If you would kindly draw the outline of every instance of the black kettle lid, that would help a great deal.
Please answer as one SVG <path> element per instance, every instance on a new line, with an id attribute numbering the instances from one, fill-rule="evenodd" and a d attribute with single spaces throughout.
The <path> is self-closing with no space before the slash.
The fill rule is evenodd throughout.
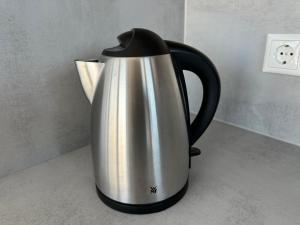
<path id="1" fill-rule="evenodd" d="M 135 28 L 131 30 L 121 34 L 117 37 L 119 41 L 119 45 L 111 48 L 103 49 L 102 55 L 106 56 L 115 57 L 142 57 L 160 55 L 165 54 L 169 54 L 169 50 L 166 43 L 160 36 L 153 32 L 149 30 L 140 28 Z"/>

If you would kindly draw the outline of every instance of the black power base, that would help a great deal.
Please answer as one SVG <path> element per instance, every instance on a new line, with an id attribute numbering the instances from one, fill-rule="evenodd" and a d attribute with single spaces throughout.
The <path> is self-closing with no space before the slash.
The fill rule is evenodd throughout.
<path id="1" fill-rule="evenodd" d="M 159 202 L 147 204 L 129 204 L 123 203 L 113 200 L 106 196 L 99 190 L 97 186 L 96 187 L 99 198 L 108 206 L 114 209 L 125 213 L 134 214 L 146 214 L 158 212 L 170 207 L 175 204 L 183 197 L 187 190 L 188 186 L 188 181 L 187 181 L 183 188 L 178 192 L 174 195 L 169 198 Z"/>

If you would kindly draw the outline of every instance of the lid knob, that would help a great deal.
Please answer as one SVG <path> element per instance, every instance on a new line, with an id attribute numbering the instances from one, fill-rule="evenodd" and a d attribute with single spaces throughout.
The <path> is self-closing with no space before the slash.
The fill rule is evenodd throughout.
<path id="1" fill-rule="evenodd" d="M 165 54 L 169 54 L 169 50 L 164 40 L 158 35 L 152 31 L 140 28 L 135 28 L 130 31 L 125 32 L 119 35 L 118 38 L 120 44 L 116 47 L 108 48 L 103 50 L 102 55 L 113 57 L 143 57 L 159 55 Z"/>

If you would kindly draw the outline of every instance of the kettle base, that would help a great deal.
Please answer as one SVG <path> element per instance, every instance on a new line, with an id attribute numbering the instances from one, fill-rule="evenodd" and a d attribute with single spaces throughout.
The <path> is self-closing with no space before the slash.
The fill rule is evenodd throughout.
<path id="1" fill-rule="evenodd" d="M 148 204 L 129 204 L 123 203 L 113 200 L 110 198 L 106 196 L 99 190 L 97 186 L 96 187 L 98 196 L 105 204 L 113 209 L 126 213 L 133 214 L 146 214 L 158 212 L 168 208 L 175 204 L 183 197 L 187 190 L 188 186 L 188 181 L 187 181 L 183 188 L 178 192 L 174 195 L 169 198 L 162 201 Z"/>

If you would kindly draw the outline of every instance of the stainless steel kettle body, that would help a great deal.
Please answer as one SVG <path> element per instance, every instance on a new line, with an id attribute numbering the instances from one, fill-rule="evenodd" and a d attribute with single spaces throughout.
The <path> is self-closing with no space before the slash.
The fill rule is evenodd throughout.
<path id="1" fill-rule="evenodd" d="M 97 80 L 94 84 L 94 90 L 85 87 L 85 91 L 91 90 L 87 95 L 92 103 L 92 152 L 96 184 L 99 196 L 105 203 L 113 208 L 130 213 L 146 213 L 159 211 L 176 203 L 184 194 L 187 187 L 190 162 L 190 157 L 197 152 L 191 150 L 191 146 L 201 135 L 209 124 L 215 112 L 218 103 L 220 92 L 220 85 L 218 75 L 211 62 L 202 54 L 202 62 L 193 60 L 200 58 L 197 51 L 193 57 L 193 49 L 182 48 L 182 44 L 161 40 L 155 33 L 142 29 L 135 29 L 119 36 L 120 46 L 102 51 L 105 59 L 104 64 L 95 65 L 93 60 L 90 65 L 77 63 L 82 82 L 88 83 L 86 77 L 94 75 L 86 72 L 90 68 L 99 68 L 95 70 Z M 190 70 L 196 72 L 203 84 L 204 94 L 201 108 L 194 122 L 190 126 L 187 94 L 182 69 Z M 141 40 L 145 41 L 145 37 L 150 46 L 140 50 Z M 136 46 L 133 40 L 133 36 L 138 39 Z M 201 62 L 207 66 L 201 66 Z"/>
<path id="2" fill-rule="evenodd" d="M 189 150 L 189 142 L 183 105 L 170 54 L 149 57 L 111 58 L 107 60 L 104 71 L 100 78 L 92 107 L 92 149 L 95 168 L 96 184 L 103 194 L 116 201 L 131 204 L 147 204 L 165 200 L 180 191 L 187 181 L 188 176 Z"/>

